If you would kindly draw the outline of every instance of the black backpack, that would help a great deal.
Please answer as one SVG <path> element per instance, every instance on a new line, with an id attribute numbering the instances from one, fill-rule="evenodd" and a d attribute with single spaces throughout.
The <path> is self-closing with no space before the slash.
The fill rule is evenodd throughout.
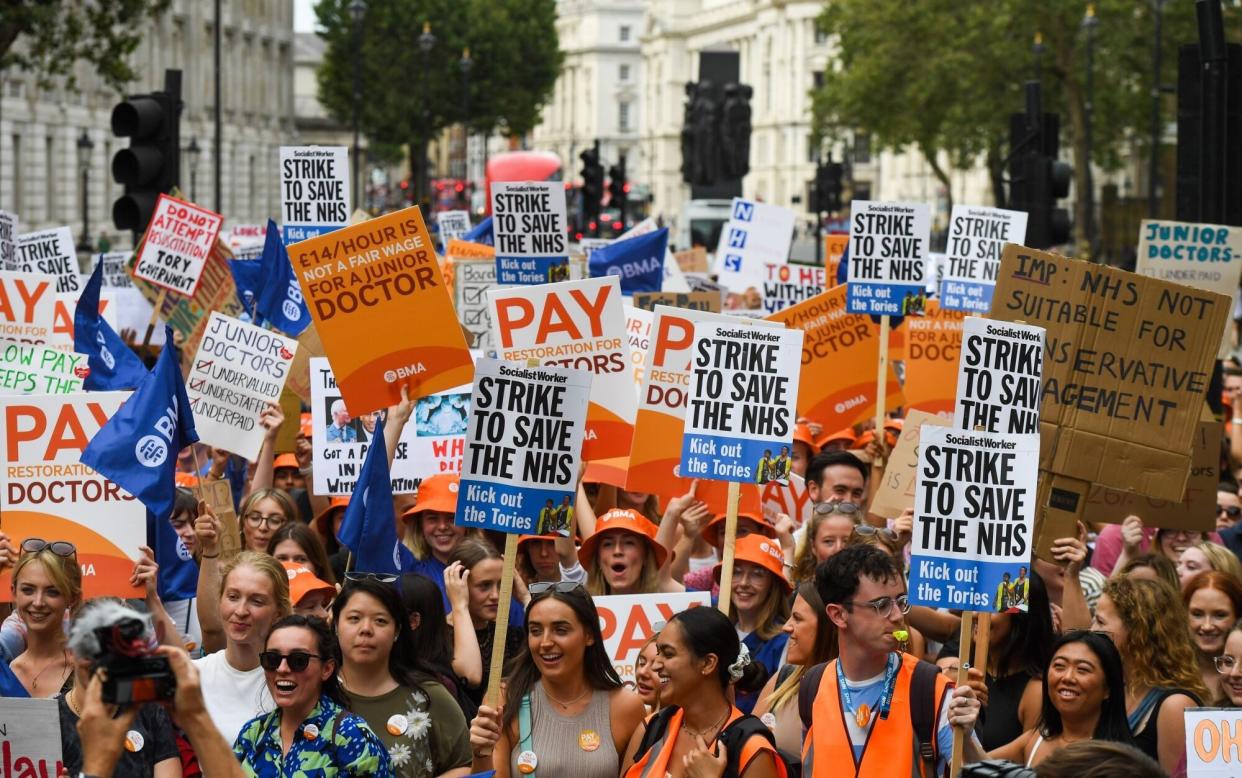
<path id="1" fill-rule="evenodd" d="M 920 660 L 914 668 L 910 691 L 910 718 L 922 759 L 928 763 L 933 775 L 938 754 L 934 728 L 939 712 L 935 697 L 936 691 L 936 681 L 941 672 L 936 665 Z M 829 663 L 822 663 L 811 668 L 801 680 L 798 695 L 799 712 L 804 734 L 811 728 L 813 704 L 819 689 L 824 672 Z"/>
<path id="2" fill-rule="evenodd" d="M 744 745 L 754 735 L 761 735 L 775 748 L 774 736 L 768 727 L 757 717 L 746 714 L 729 724 L 717 735 L 716 740 L 726 748 L 726 764 L 722 778 L 739 778 L 739 762 Z M 666 733 L 670 719 L 680 709 L 674 706 L 663 709 L 649 719 L 646 729 L 634 756 L 635 763 L 641 759 Z M 784 764 L 787 778 L 801 778 L 801 765 L 799 761 L 790 759 L 789 755 L 776 748 L 777 758 Z"/>

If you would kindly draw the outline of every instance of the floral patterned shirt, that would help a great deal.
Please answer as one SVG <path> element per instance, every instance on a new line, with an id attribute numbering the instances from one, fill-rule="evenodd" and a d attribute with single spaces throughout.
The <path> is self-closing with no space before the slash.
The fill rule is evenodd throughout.
<path id="1" fill-rule="evenodd" d="M 256 717 L 244 726 L 233 747 L 245 774 L 257 778 L 334 778 L 350 776 L 376 776 L 380 778 L 393 778 L 388 752 L 363 719 L 346 711 L 326 696 L 321 696 L 309 717 L 302 723 L 300 735 L 292 744 L 287 754 L 283 750 L 280 729 L 280 709 Z"/>

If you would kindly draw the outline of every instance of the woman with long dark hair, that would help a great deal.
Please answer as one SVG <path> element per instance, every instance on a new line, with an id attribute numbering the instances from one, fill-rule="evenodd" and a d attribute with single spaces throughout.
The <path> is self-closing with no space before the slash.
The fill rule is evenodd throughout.
<path id="1" fill-rule="evenodd" d="M 1050 661 L 1043 669 L 1041 726 L 1026 731 L 1010 743 L 987 753 L 989 758 L 1010 760 L 1033 766 L 1070 743 L 1092 739 L 1135 745 L 1126 718 L 1124 677 L 1121 656 L 1107 636 L 1094 632 L 1075 630 L 1064 635 L 1053 644 Z"/>
<path id="2" fill-rule="evenodd" d="M 448 626 L 440 588 L 426 576 L 416 573 L 406 573 L 400 579 L 398 588 L 409 619 L 412 648 L 415 656 L 456 699 L 467 721 L 473 717 L 478 708 L 463 691 L 452 668 L 452 637 Z"/>
<path id="3" fill-rule="evenodd" d="M 372 577 L 348 579 L 333 605 L 333 619 L 342 656 L 339 677 L 348 709 L 363 718 L 385 746 L 395 775 L 401 778 L 429 778 L 433 776 L 464 776 L 469 773 L 470 751 L 466 735 L 466 721 L 454 698 L 434 677 L 433 671 L 414 650 L 409 614 L 394 586 Z"/>
<path id="4" fill-rule="evenodd" d="M 509 665 L 501 710 L 482 705 L 470 728 L 474 772 L 495 769 L 498 778 L 537 771 L 540 775 L 586 778 L 616 778 L 621 768 L 620 756 L 631 733 L 643 719 L 644 707 L 636 693 L 624 688 L 604 648 L 598 613 L 590 596 L 580 584 L 569 582 L 532 584 L 526 614 L 526 634 L 522 649 Z"/>
<path id="5" fill-rule="evenodd" d="M 287 765 L 296 765 L 296 774 L 335 778 L 339 776 L 394 776 L 386 749 L 363 719 L 347 711 L 338 680 L 338 646 L 330 629 L 323 620 L 294 614 L 281 619 L 273 625 L 259 659 L 276 709 L 248 721 L 234 743 L 234 751 L 247 775 L 264 778 L 285 776 Z"/>
<path id="6" fill-rule="evenodd" d="M 281 562 L 291 562 L 308 566 L 319 579 L 329 584 L 336 584 L 337 580 L 328 558 L 328 553 L 319 537 L 309 526 L 298 521 L 291 521 L 280 526 L 272 535 L 265 551 Z"/>

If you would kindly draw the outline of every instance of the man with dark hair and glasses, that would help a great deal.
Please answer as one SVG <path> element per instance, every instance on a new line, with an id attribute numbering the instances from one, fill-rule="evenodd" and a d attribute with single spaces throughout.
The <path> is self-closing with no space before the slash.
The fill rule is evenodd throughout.
<path id="1" fill-rule="evenodd" d="M 838 633 L 840 658 L 811 670 L 801 682 L 814 690 L 802 755 L 803 775 L 813 778 L 849 773 L 900 776 L 943 775 L 952 751 L 953 726 L 972 733 L 980 705 L 969 686 L 953 690 L 949 680 L 936 666 L 899 651 L 909 607 L 904 580 L 893 558 L 875 545 L 854 545 L 827 559 L 816 571 L 815 586 Z M 924 743 L 915 735 L 925 726 L 928 736 Z"/>

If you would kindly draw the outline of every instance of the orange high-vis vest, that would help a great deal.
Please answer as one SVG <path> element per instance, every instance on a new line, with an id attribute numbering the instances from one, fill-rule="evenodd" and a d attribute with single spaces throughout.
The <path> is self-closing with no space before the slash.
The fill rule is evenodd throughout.
<path id="1" fill-rule="evenodd" d="M 888 718 L 882 720 L 876 712 L 859 762 L 855 759 L 837 680 L 837 659 L 827 665 L 823 673 L 813 705 L 811 725 L 804 742 L 802 757 L 803 778 L 838 778 L 843 775 L 852 775 L 858 778 L 930 778 L 931 772 L 920 756 L 910 713 L 910 691 L 914 668 L 919 662 L 918 657 L 902 653 Z M 932 739 L 939 728 L 939 712 L 950 684 L 948 678 L 942 674 L 937 677 L 934 697 L 935 711 Z"/>
<path id="2" fill-rule="evenodd" d="M 624 774 L 624 778 L 664 778 L 670 772 L 669 763 L 675 748 L 676 740 L 683 722 L 684 711 L 678 710 L 670 717 L 665 734 L 646 751 Z M 770 752 L 777 767 L 778 774 L 784 776 L 784 764 L 779 757 L 770 743 L 761 736 L 751 736 L 744 744 L 738 763 L 739 775 L 742 775 L 755 756 L 764 751 Z M 726 727 L 745 714 L 734 706 L 724 727 Z M 654 716 L 647 718 L 648 725 Z"/>

